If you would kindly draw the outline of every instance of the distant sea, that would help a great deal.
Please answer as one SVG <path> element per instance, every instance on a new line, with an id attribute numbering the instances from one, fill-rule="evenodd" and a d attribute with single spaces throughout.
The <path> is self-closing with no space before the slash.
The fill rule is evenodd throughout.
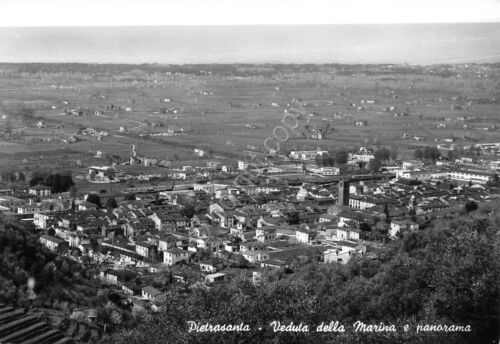
<path id="1" fill-rule="evenodd" d="M 67 27 L 29 28 L 0 28 L 0 62 L 49 62 L 190 64 L 223 63 L 383 63 L 434 64 L 449 63 L 483 63 L 500 62 L 500 23 L 483 24 L 418 24 L 362 25 L 252 26 L 178 26 L 124 27 Z"/>

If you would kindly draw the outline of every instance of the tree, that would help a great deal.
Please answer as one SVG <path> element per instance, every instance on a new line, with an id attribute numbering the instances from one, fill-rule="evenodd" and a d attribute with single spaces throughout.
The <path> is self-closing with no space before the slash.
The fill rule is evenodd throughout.
<path id="1" fill-rule="evenodd" d="M 69 194 L 71 199 L 71 209 L 74 210 L 75 210 L 75 201 L 77 193 L 77 190 L 75 186 L 73 185 L 72 185 L 69 190 Z"/>
<path id="2" fill-rule="evenodd" d="M 101 200 L 99 196 L 100 195 L 94 194 L 89 194 L 87 197 L 86 201 L 90 203 L 92 203 L 96 205 L 97 207 L 101 208 Z"/>
<path id="3" fill-rule="evenodd" d="M 395 149 L 391 151 L 390 155 L 390 159 L 392 160 L 396 160 L 398 157 L 398 151 Z"/>
<path id="4" fill-rule="evenodd" d="M 300 222 L 300 214 L 297 212 L 292 212 L 288 217 L 288 219 L 287 220 L 289 225 L 293 225 L 301 223 Z"/>
<path id="5" fill-rule="evenodd" d="M 414 151 L 414 157 L 417 159 L 422 160 L 423 158 L 423 150 L 419 148 Z"/>
<path id="6" fill-rule="evenodd" d="M 467 201 L 465 204 L 465 209 L 467 214 L 478 209 L 478 204 L 474 201 Z"/>
<path id="7" fill-rule="evenodd" d="M 359 229 L 364 232 L 371 232 L 372 229 L 371 229 L 370 225 L 366 224 L 368 223 L 363 222 L 359 225 Z"/>
<path id="8" fill-rule="evenodd" d="M 44 185 L 51 188 L 51 192 L 55 194 L 58 193 L 67 192 L 71 187 L 71 186 L 75 185 L 70 175 L 61 175 L 57 173 L 48 175 L 36 173 L 33 173 L 32 179 L 30 181 L 30 186 L 40 185 Z"/>
<path id="9" fill-rule="evenodd" d="M 385 219 L 388 224 L 390 221 L 390 213 L 387 203 L 386 204 L 385 202 L 383 211 L 385 215 Z"/>
<path id="10" fill-rule="evenodd" d="M 487 186 L 494 187 L 499 187 L 500 185 L 500 179 L 498 173 L 494 173 L 493 175 L 487 183 Z"/>
<path id="11" fill-rule="evenodd" d="M 425 147 L 423 151 L 423 157 L 425 160 L 436 161 L 441 155 L 441 153 L 437 147 L 433 146 L 434 147 Z"/>
<path id="12" fill-rule="evenodd" d="M 454 151 L 456 150 L 448 150 L 447 152 L 447 156 L 448 160 L 453 161 L 456 159 L 458 154 Z"/>
<path id="13" fill-rule="evenodd" d="M 187 218 L 191 219 L 194 215 L 195 214 L 195 210 L 194 206 L 190 205 L 188 205 L 186 206 L 180 210 L 180 215 Z"/>
<path id="14" fill-rule="evenodd" d="M 126 195 L 125 193 L 124 200 L 129 201 L 137 200 L 136 199 L 136 197 L 134 193 L 127 193 Z"/>
<path id="15" fill-rule="evenodd" d="M 114 180 L 115 178 L 116 173 L 114 169 L 113 168 L 109 168 L 104 171 L 104 176 L 105 176 L 110 180 Z"/>
<path id="16" fill-rule="evenodd" d="M 335 157 L 329 154 L 324 154 L 322 155 L 318 155 L 315 160 L 316 160 L 316 163 L 321 166 L 335 166 Z"/>
<path id="17" fill-rule="evenodd" d="M 29 183 L 30 186 L 35 186 L 41 184 L 44 180 L 45 178 L 40 176 L 36 176 L 32 178 Z"/>
<path id="18" fill-rule="evenodd" d="M 391 151 L 387 148 L 385 147 L 383 147 L 375 151 L 374 155 L 375 159 L 376 159 L 382 162 L 382 161 L 386 161 L 390 159 L 391 155 Z"/>
<path id="19" fill-rule="evenodd" d="M 341 165 L 343 165 L 347 163 L 348 159 L 348 152 L 344 149 L 343 148 L 335 152 L 334 157 L 334 161 Z"/>
<path id="20" fill-rule="evenodd" d="M 18 175 L 18 181 L 24 182 L 26 180 L 26 176 L 23 172 L 19 172 Z"/>
<path id="21" fill-rule="evenodd" d="M 382 165 L 381 160 L 380 160 L 377 158 L 373 159 L 372 159 L 369 164 L 370 170 L 373 172 L 379 172 Z"/>
<path id="22" fill-rule="evenodd" d="M 105 203 L 105 208 L 110 210 L 113 209 L 118 208 L 118 205 L 116 199 L 113 197 L 111 197 L 107 199 Z"/>
<path id="23" fill-rule="evenodd" d="M 93 251 L 95 252 L 99 252 L 100 248 L 100 246 L 96 238 L 91 238 L 90 240 L 90 244 Z"/>

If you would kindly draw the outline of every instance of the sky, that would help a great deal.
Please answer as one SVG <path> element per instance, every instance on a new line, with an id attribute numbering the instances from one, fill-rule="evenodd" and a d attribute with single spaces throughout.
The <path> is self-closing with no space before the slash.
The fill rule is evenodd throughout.
<path id="1" fill-rule="evenodd" d="M 296 25 L 319 24 L 378 24 L 401 23 L 457 23 L 480 22 L 500 22 L 500 0 L 0 0 L 0 27 L 77 26 L 135 26 L 158 25 Z"/>

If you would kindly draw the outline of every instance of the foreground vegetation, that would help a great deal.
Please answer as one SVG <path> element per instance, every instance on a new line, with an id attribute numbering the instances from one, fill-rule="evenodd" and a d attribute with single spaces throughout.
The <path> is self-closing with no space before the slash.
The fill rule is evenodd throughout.
<path id="1" fill-rule="evenodd" d="M 498 230 L 500 216 L 494 214 L 497 203 L 482 206 L 469 215 L 456 216 L 451 222 L 442 222 L 427 230 L 407 234 L 400 240 L 389 245 L 380 252 L 377 259 L 363 258 L 351 260 L 348 265 L 320 265 L 313 263 L 290 275 L 275 272 L 264 275 L 261 283 L 254 284 L 244 279 L 236 279 L 227 284 L 208 290 L 202 288 L 172 292 L 167 298 L 164 312 L 141 318 L 136 329 L 123 332 L 115 338 L 115 344 L 130 343 L 341 343 L 490 343 L 498 340 L 499 303 L 498 284 L 499 269 Z M 250 332 L 189 332 L 188 320 L 201 324 L 249 324 Z M 471 332 L 416 332 L 416 326 L 425 324 L 471 325 Z M 354 332 L 352 324 L 359 320 L 367 324 L 395 324 L 397 332 Z M 310 332 L 274 332 L 269 323 L 279 321 L 283 324 L 308 324 Z M 316 333 L 317 326 L 331 321 L 343 324 L 345 332 Z M 406 333 L 402 327 L 410 324 L 410 330 Z"/>
<path id="2" fill-rule="evenodd" d="M 6 223 L 4 219 L 0 219 L 0 225 L 2 229 L 0 233 L 0 303 L 7 303 L 23 307 L 30 306 L 34 301 L 34 305 L 53 301 L 74 303 L 76 299 L 80 305 L 94 305 L 100 302 L 96 296 L 98 287 L 91 279 L 95 271 L 86 268 L 70 256 L 59 255 L 48 250 L 39 243 L 38 236 L 30 231 L 14 224 Z M 34 278 L 34 286 L 30 291 L 28 279 Z"/>

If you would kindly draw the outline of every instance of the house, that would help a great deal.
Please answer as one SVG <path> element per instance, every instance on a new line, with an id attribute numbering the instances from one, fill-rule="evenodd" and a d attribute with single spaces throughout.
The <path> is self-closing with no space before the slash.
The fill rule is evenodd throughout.
<path id="1" fill-rule="evenodd" d="M 297 241 L 301 243 L 308 244 L 313 240 L 314 240 L 316 236 L 316 232 L 315 231 L 311 231 L 307 229 L 297 229 L 295 235 Z"/>
<path id="2" fill-rule="evenodd" d="M 33 219 L 34 217 L 34 225 L 39 229 L 47 229 L 51 223 L 52 222 L 54 222 L 54 217 L 46 214 L 40 213 L 35 213 Z"/>
<path id="3" fill-rule="evenodd" d="M 147 242 L 136 242 L 135 245 L 136 253 L 143 257 L 148 258 L 152 257 L 155 253 L 156 251 L 156 247 L 153 243 Z"/>
<path id="4" fill-rule="evenodd" d="M 118 276 L 117 272 L 116 274 L 111 270 L 107 270 L 109 271 L 101 271 L 100 274 L 100 278 L 101 282 L 114 285 L 118 285 Z"/>
<path id="5" fill-rule="evenodd" d="M 143 260 L 143 257 L 134 252 L 134 253 L 127 252 L 125 251 L 121 251 L 117 250 L 118 253 L 120 258 L 119 258 L 122 264 L 129 265 L 133 265 L 142 264 Z"/>
<path id="6" fill-rule="evenodd" d="M 234 221 L 235 219 L 231 213 L 225 211 L 221 212 L 216 211 L 211 214 L 213 222 L 217 224 L 219 224 L 220 227 L 229 228 L 234 226 Z"/>
<path id="7" fill-rule="evenodd" d="M 121 285 L 127 281 L 132 280 L 136 275 L 135 273 L 129 270 L 119 270 L 107 269 L 109 270 L 101 271 L 99 277 L 101 281 L 102 282 L 107 284 L 116 285 L 118 286 Z"/>
<path id="8" fill-rule="evenodd" d="M 291 151 L 289 156 L 293 159 L 300 160 L 312 160 L 316 159 L 317 156 L 321 156 L 329 153 L 326 151 Z"/>
<path id="9" fill-rule="evenodd" d="M 196 148 L 194 150 L 194 154 L 199 157 L 203 157 L 208 153 L 205 150 Z"/>
<path id="10" fill-rule="evenodd" d="M 167 266 L 171 266 L 181 261 L 185 261 L 188 262 L 189 260 L 189 252 L 186 250 L 180 249 L 174 248 L 176 249 L 172 249 L 165 251 L 163 251 L 164 255 L 164 262 Z"/>
<path id="11" fill-rule="evenodd" d="M 152 286 L 147 286 L 142 288 L 141 289 L 141 293 L 142 297 L 150 300 L 154 302 L 161 302 L 166 300 L 166 295 L 156 288 Z"/>
<path id="12" fill-rule="evenodd" d="M 41 185 L 35 185 L 37 186 L 30 187 L 28 192 L 31 194 L 36 195 L 36 196 L 41 198 L 45 197 L 49 197 L 51 194 L 51 188 L 47 186 Z"/>
<path id="13" fill-rule="evenodd" d="M 386 204 L 390 204 L 393 203 L 393 200 L 387 197 L 380 195 L 373 196 L 371 195 L 364 195 L 360 196 L 351 194 L 349 200 L 349 206 L 352 208 L 364 210 L 374 207 L 378 205 L 382 206 Z"/>
<path id="14" fill-rule="evenodd" d="M 286 263 L 276 260 L 264 260 L 260 262 L 261 264 L 261 268 L 280 269 L 285 269 L 286 267 Z"/>
<path id="15" fill-rule="evenodd" d="M 112 167 L 108 166 L 90 166 L 89 169 L 88 176 L 90 180 L 103 181 L 109 181 L 113 175 L 114 174 L 114 170 Z"/>
<path id="16" fill-rule="evenodd" d="M 345 264 L 351 259 L 354 254 L 363 255 L 366 253 L 366 246 L 362 245 L 355 244 L 348 242 L 340 242 L 340 247 L 336 248 L 332 248 L 327 250 L 323 253 L 323 257 L 324 263 L 333 263 L 333 262 Z"/>
<path id="17" fill-rule="evenodd" d="M 242 253 L 241 253 L 244 258 L 251 263 L 253 263 L 261 261 L 269 260 L 269 253 L 262 251 L 247 251 Z"/>
<path id="18" fill-rule="evenodd" d="M 92 210 L 97 210 L 97 205 L 93 203 L 89 202 L 82 202 L 78 204 L 78 209 L 79 211 Z"/>
<path id="19" fill-rule="evenodd" d="M 356 241 L 360 240 L 360 235 L 361 231 L 359 229 L 351 228 L 337 228 L 336 233 L 336 237 L 341 240 L 351 240 Z"/>
<path id="20" fill-rule="evenodd" d="M 456 181 L 477 183 L 481 184 L 485 184 L 492 178 L 493 174 L 485 171 L 462 170 L 454 170 L 449 173 L 449 178 Z"/>
<path id="21" fill-rule="evenodd" d="M 318 221 L 320 223 L 329 223 L 337 220 L 337 216 L 336 215 L 328 214 L 323 214 L 319 216 Z"/>
<path id="22" fill-rule="evenodd" d="M 330 176 L 339 175 L 340 173 L 340 169 L 337 167 L 321 167 L 317 168 L 311 168 L 309 171 L 316 174 L 323 176 Z"/>
<path id="23" fill-rule="evenodd" d="M 201 238 L 197 239 L 196 238 L 197 247 L 203 249 L 204 249 L 210 252 L 215 252 L 219 249 L 220 249 L 223 244 L 222 240 L 217 238 L 202 239 Z"/>
<path id="24" fill-rule="evenodd" d="M 207 161 L 207 168 L 212 169 L 218 169 L 220 165 L 220 162 L 216 161 Z"/>
<path id="25" fill-rule="evenodd" d="M 39 212 L 40 212 L 40 207 L 35 204 L 32 204 L 30 201 L 30 204 L 24 205 L 19 206 L 17 209 L 17 213 L 21 215 L 26 215 L 35 214 Z"/>
<path id="26" fill-rule="evenodd" d="M 240 245 L 237 244 L 233 242 L 225 242 L 223 245 L 223 249 L 228 252 L 239 252 L 240 250 Z"/>
<path id="27" fill-rule="evenodd" d="M 248 242 L 240 243 L 240 252 L 250 252 L 255 251 L 262 250 L 266 248 L 266 245 L 260 242 L 256 241 L 246 241 Z"/>
<path id="28" fill-rule="evenodd" d="M 184 217 L 179 214 L 165 213 L 161 213 L 157 212 L 149 216 L 149 217 L 154 223 L 156 230 L 172 230 L 178 228 L 184 228 L 192 224 L 190 220 Z"/>
<path id="29" fill-rule="evenodd" d="M 402 166 L 402 168 L 406 170 L 410 170 L 415 169 L 422 166 L 422 162 L 420 162 L 416 160 L 411 160 L 409 161 L 403 161 Z"/>
<path id="30" fill-rule="evenodd" d="M 205 277 L 205 283 L 210 284 L 216 283 L 219 282 L 224 282 L 228 280 L 228 275 L 219 272 L 217 273 L 210 274 L 206 276 Z"/>
<path id="31" fill-rule="evenodd" d="M 210 260 L 205 260 L 200 262 L 200 268 L 202 272 L 215 273 L 223 268 L 223 266 L 222 262 L 216 259 L 208 259 Z"/>
<path id="32" fill-rule="evenodd" d="M 262 280 L 262 271 L 257 271 L 259 270 L 252 272 L 252 282 L 253 284 L 257 284 L 261 282 Z"/>
<path id="33" fill-rule="evenodd" d="M 57 252 L 60 248 L 66 245 L 67 245 L 65 241 L 59 239 L 52 236 L 46 235 L 42 235 L 39 240 L 42 245 L 46 247 L 53 252 Z"/>
<path id="34" fill-rule="evenodd" d="M 320 132 L 316 132 L 312 134 L 311 135 L 311 139 L 316 140 L 322 140 L 323 138 L 323 133 L 319 131 Z"/>
<path id="35" fill-rule="evenodd" d="M 256 233 L 255 238 L 256 236 L 257 241 L 262 242 L 262 243 L 268 241 L 276 240 L 277 235 L 276 232 L 276 227 L 266 226 L 265 227 L 261 227 L 257 229 L 256 228 Z"/>
<path id="36" fill-rule="evenodd" d="M 238 161 L 238 170 L 246 170 L 249 164 L 247 163 L 249 162 L 242 161 Z"/>
<path id="37" fill-rule="evenodd" d="M 85 135 L 93 136 L 96 137 L 107 136 L 110 134 L 106 131 L 98 131 L 93 128 L 87 128 L 82 131 L 82 133 Z"/>
<path id="38" fill-rule="evenodd" d="M 221 168 L 223 172 L 227 173 L 231 173 L 235 172 L 236 168 L 234 166 L 230 165 L 223 165 Z"/>
<path id="39" fill-rule="evenodd" d="M 420 229 L 418 223 L 414 223 L 409 221 L 401 220 L 393 220 L 390 225 L 389 233 L 392 238 L 396 237 L 397 233 L 401 232 L 403 230 L 416 230 Z"/>
<path id="40" fill-rule="evenodd" d="M 135 282 L 129 282 L 122 284 L 121 288 L 124 293 L 131 296 L 136 295 L 142 295 L 142 291 L 135 283 Z"/>
<path id="41" fill-rule="evenodd" d="M 348 163 L 352 165 L 352 164 L 363 163 L 368 163 L 376 157 L 368 150 L 362 151 L 361 150 L 355 153 L 349 153 L 348 158 Z"/>
<path id="42" fill-rule="evenodd" d="M 183 241 L 179 239 L 175 236 L 171 234 L 163 234 L 165 235 L 160 235 L 160 237 L 158 240 L 158 250 L 161 251 L 167 251 L 167 250 L 181 246 L 182 242 Z"/>

